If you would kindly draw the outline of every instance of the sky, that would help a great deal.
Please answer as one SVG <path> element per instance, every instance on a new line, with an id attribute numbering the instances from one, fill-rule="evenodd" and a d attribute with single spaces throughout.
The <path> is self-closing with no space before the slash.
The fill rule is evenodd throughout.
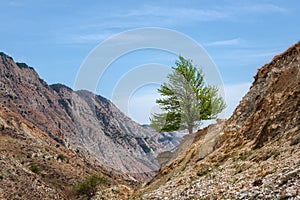
<path id="1" fill-rule="evenodd" d="M 222 117 L 229 117 L 238 103 L 249 88 L 259 67 L 269 62 L 277 54 L 299 41 L 300 25 L 300 1 L 296 0 L 253 0 L 249 1 L 223 0 L 166 1 L 162 0 L 156 1 L 100 1 L 42 0 L 0 0 L 0 15 L 1 19 L 0 40 L 0 50 L 13 57 L 15 61 L 24 62 L 33 67 L 48 84 L 61 83 L 73 88 L 78 74 L 82 65 L 94 49 L 108 39 L 126 31 L 149 27 L 156 27 L 175 31 L 192 39 L 202 47 L 214 62 L 222 80 L 227 108 Z M 128 53 L 113 61 L 99 82 L 97 88 L 94 92 L 107 98 L 113 100 L 112 93 L 120 80 L 136 68 L 149 63 L 156 63 L 172 67 L 178 55 L 155 49 L 143 49 Z M 153 84 L 142 85 L 131 92 L 130 98 L 126 100 L 129 109 L 122 111 L 140 123 L 149 123 L 150 113 L 156 110 L 155 99 L 159 97 L 156 91 L 159 85 L 157 82 Z"/>

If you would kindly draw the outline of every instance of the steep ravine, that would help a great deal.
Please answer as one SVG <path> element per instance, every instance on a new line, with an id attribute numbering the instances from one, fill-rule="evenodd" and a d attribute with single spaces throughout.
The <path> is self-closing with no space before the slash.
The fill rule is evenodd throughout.
<path id="1" fill-rule="evenodd" d="M 254 78 L 255 79 L 249 91 L 244 97 L 229 119 L 210 126 L 196 133 L 195 140 L 188 149 L 161 169 L 154 179 L 147 183 L 135 193 L 135 198 L 142 199 L 300 199 L 300 70 L 300 41 L 279 55 L 275 56 L 271 62 L 260 68 Z"/>
<path id="2" fill-rule="evenodd" d="M 72 186 L 91 174 L 97 173 L 105 179 L 105 183 L 99 186 L 97 194 L 94 199 L 291 199 L 300 199 L 300 42 L 274 57 L 272 61 L 260 68 L 249 91 L 243 98 L 231 117 L 227 120 L 218 120 L 217 124 L 211 125 L 199 131 L 184 141 L 178 150 L 171 156 L 172 160 L 168 162 L 160 170 L 156 157 L 158 153 L 172 149 L 178 144 L 178 140 L 171 141 L 163 138 L 175 137 L 172 133 L 157 134 L 133 121 L 117 109 L 109 100 L 86 91 L 75 91 L 61 84 L 49 85 L 38 76 L 34 69 L 23 63 L 15 63 L 11 57 L 0 52 L 0 199 L 75 199 L 72 195 Z M 135 186 L 144 181 L 142 187 Z M 36 166 L 38 170 L 32 170 L 32 166 Z"/>

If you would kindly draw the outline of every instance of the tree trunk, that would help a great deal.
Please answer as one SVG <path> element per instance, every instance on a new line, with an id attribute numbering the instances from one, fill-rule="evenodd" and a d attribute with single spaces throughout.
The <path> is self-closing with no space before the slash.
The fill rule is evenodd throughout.
<path id="1" fill-rule="evenodd" d="M 188 130 L 189 134 L 192 134 L 193 132 L 193 125 L 188 125 Z"/>

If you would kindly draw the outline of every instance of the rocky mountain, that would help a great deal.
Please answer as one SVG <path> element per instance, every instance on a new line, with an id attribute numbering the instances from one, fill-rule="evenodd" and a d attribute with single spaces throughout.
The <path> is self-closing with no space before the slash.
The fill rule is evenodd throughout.
<path id="1" fill-rule="evenodd" d="M 76 199 L 72 194 L 72 186 L 94 172 L 100 174 L 104 181 L 93 199 L 300 199 L 300 41 L 282 53 L 274 57 L 272 61 L 259 69 L 250 90 L 243 98 L 231 117 L 226 120 L 217 120 L 217 124 L 211 125 L 191 135 L 185 136 L 176 150 L 179 140 L 173 133 L 156 134 L 146 126 L 142 126 L 132 121 L 117 109 L 109 100 L 86 91 L 75 91 L 63 85 L 58 84 L 50 86 L 41 79 L 34 70 L 23 63 L 15 63 L 12 58 L 2 53 L 0 55 L 0 186 L 0 199 Z M 155 177 L 138 188 L 134 185 L 138 180 L 143 181 L 148 180 L 159 170 Z M 160 170 L 159 162 L 155 159 L 156 155 L 163 166 Z"/>
<path id="2" fill-rule="evenodd" d="M 147 183 L 134 196 L 139 199 L 300 199 L 300 41 L 280 55 L 275 56 L 271 62 L 260 68 L 254 78 L 255 79 L 249 91 L 243 98 L 231 117 L 227 120 L 219 120 L 217 124 L 211 125 L 194 134 L 194 138 L 191 145 L 163 168 L 159 172 L 154 179 Z"/>
<path id="3" fill-rule="evenodd" d="M 48 197 L 56 199 L 63 198 L 67 199 L 67 194 L 70 188 L 75 182 L 83 179 L 87 174 L 96 173 L 101 173 L 110 181 L 119 180 L 119 183 L 125 182 L 135 184 L 144 180 L 148 180 L 158 171 L 160 166 L 156 159 L 158 153 L 174 148 L 178 143 L 178 139 L 173 139 L 171 134 L 157 134 L 133 121 L 119 110 L 107 99 L 87 91 L 75 91 L 61 84 L 49 85 L 39 77 L 35 70 L 24 63 L 15 63 L 13 59 L 3 53 L 0 53 L 0 138 L 0 164 L 1 168 L 0 175 L 0 198 L 15 199 L 39 199 Z M 29 170 L 33 165 L 42 170 L 38 175 Z M 32 188 L 36 188 L 24 196 L 21 188 Z"/>

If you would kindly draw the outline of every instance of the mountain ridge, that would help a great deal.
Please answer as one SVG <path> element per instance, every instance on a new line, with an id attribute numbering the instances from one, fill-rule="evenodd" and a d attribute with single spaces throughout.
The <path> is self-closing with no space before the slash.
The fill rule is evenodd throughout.
<path id="1" fill-rule="evenodd" d="M 55 199 L 62 198 L 66 199 L 72 184 L 91 173 L 101 173 L 112 184 L 116 184 L 115 179 L 120 183 L 135 185 L 144 180 L 151 179 L 159 168 L 159 164 L 156 160 L 156 154 L 168 148 L 172 148 L 177 144 L 167 141 L 159 143 L 159 139 L 166 136 L 158 135 L 146 129 L 126 116 L 107 99 L 88 91 L 74 91 L 70 88 L 62 84 L 49 85 L 39 77 L 38 73 L 31 67 L 23 63 L 15 63 L 11 57 L 1 52 L 0 57 L 0 103 L 1 107 L 0 114 L 1 139 L 0 165 L 4 168 L 0 172 L 3 188 L 8 188 L 16 178 L 14 174 L 7 173 L 13 170 L 14 163 L 18 163 L 20 176 L 26 180 L 30 178 L 37 181 L 42 181 L 42 185 L 56 192 L 50 194 L 36 188 L 32 194 L 27 194 L 26 198 L 33 199 L 40 199 L 44 197 L 50 197 Z M 72 181 L 68 181 L 59 177 L 60 164 L 55 161 L 55 157 L 63 157 L 71 163 L 63 163 L 75 172 L 61 170 L 61 177 L 72 175 Z M 22 185 L 17 185 L 8 190 L 11 194 L 0 189 L 0 194 L 6 198 L 21 192 Z M 30 165 L 37 165 L 43 172 L 43 178 L 31 173 L 27 175 Z M 34 156 L 27 156 L 27 152 L 18 151 L 25 146 Z M 50 184 L 44 177 L 61 184 Z M 53 170 L 57 173 L 52 175 L 57 178 L 53 179 L 50 175 Z M 14 148 L 3 148 L 8 145 L 14 146 Z M 45 165 L 50 157 L 49 166 Z M 77 164 L 81 166 L 80 169 L 75 168 Z M 59 187 L 65 184 L 66 189 Z M 78 178 L 77 173 L 83 176 Z M 23 180 L 23 184 L 29 184 Z M 48 152 L 44 149 L 52 150 Z"/>
<path id="2" fill-rule="evenodd" d="M 300 198 L 300 41 L 281 54 L 274 57 L 270 62 L 259 68 L 251 87 L 239 104 L 230 118 L 226 120 L 217 120 L 217 124 L 213 124 L 183 139 L 178 149 L 171 155 L 164 155 L 169 158 L 161 157 L 165 167 L 160 168 L 156 160 L 156 156 L 161 152 L 169 152 L 179 141 L 168 140 L 173 134 L 158 135 L 144 130 L 150 127 L 138 125 L 123 114 L 109 101 L 87 91 L 74 91 L 70 88 L 61 84 L 49 86 L 26 67 L 21 69 L 7 57 L 0 56 L 0 128 L 0 151 L 0 182 L 5 187 L 0 189 L 0 199 L 39 199 L 46 197 L 57 199 L 68 199 L 72 185 L 89 174 L 100 173 L 106 180 L 108 186 L 101 185 L 94 199 L 293 199 Z M 40 175 L 29 171 L 33 163 L 41 169 Z M 31 189 L 32 193 L 20 194 L 22 187 Z M 121 150 L 116 153 L 110 150 L 111 146 Z M 65 161 L 58 160 L 60 154 L 65 155 Z M 145 183 L 137 187 L 140 182 Z M 167 146 L 166 150 L 161 146 Z"/>

